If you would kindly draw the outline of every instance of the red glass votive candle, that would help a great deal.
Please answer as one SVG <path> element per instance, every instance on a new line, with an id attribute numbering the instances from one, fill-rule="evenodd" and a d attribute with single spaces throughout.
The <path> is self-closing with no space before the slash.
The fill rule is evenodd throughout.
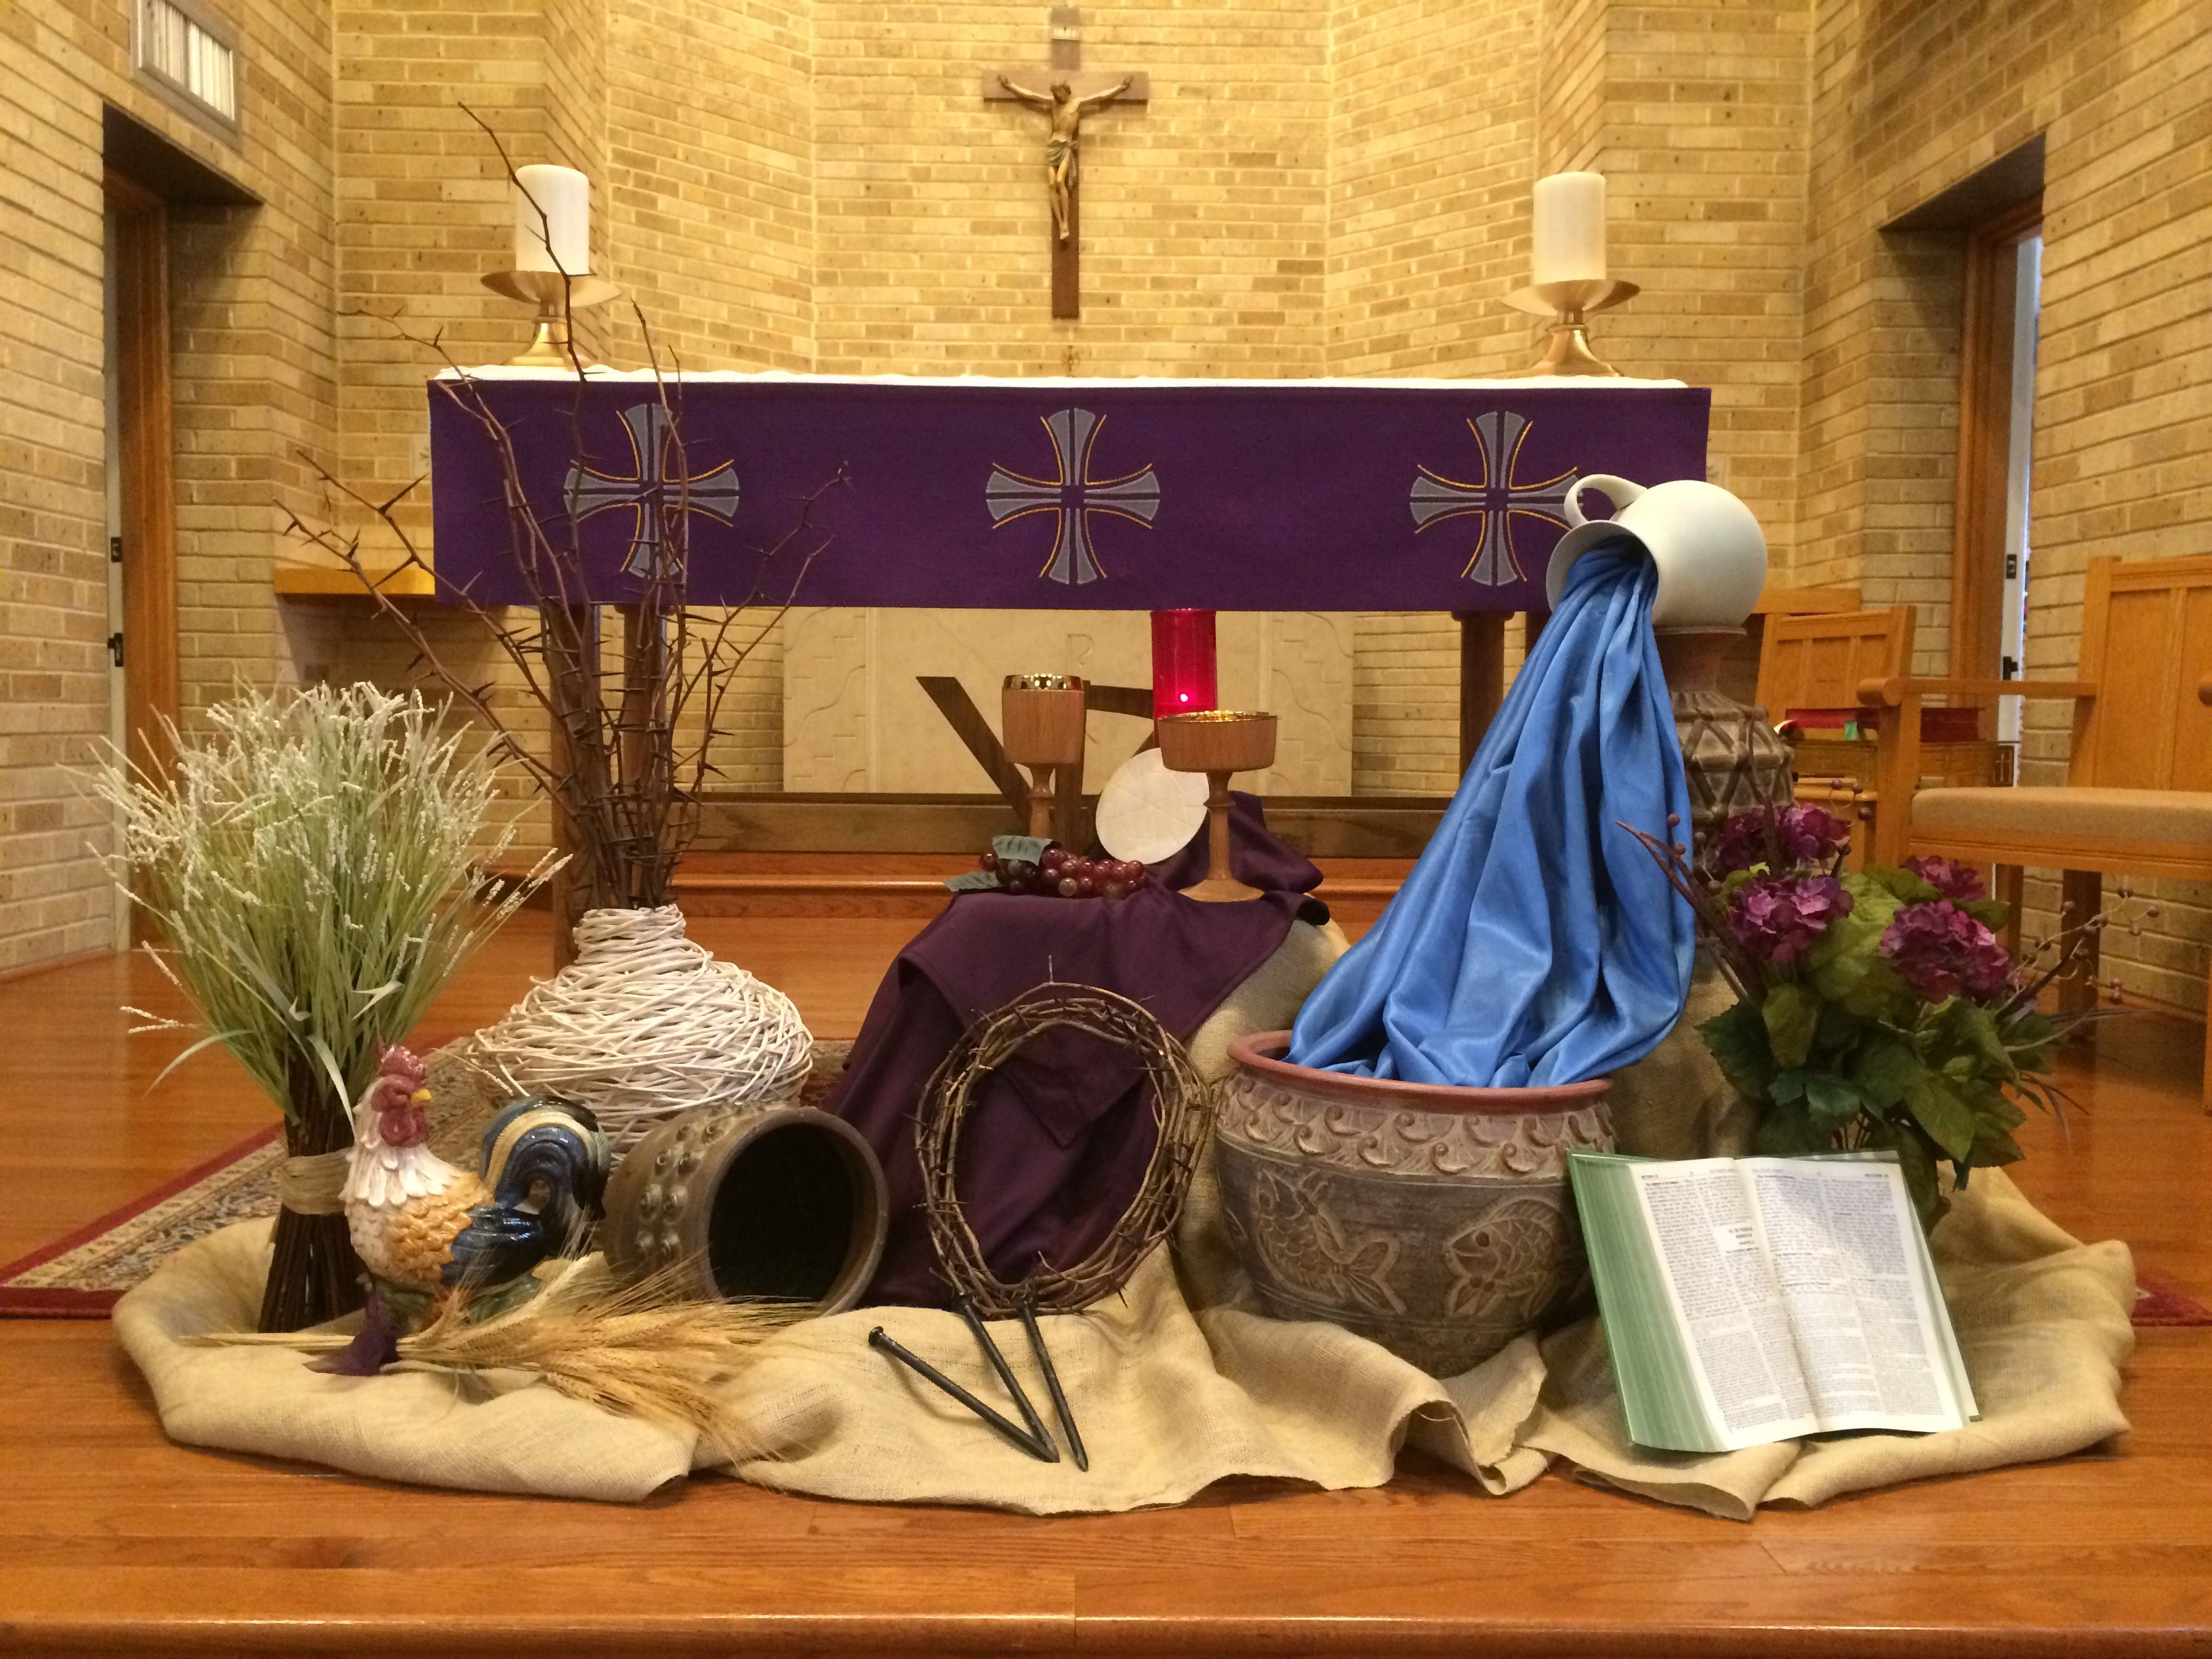
<path id="1" fill-rule="evenodd" d="M 1218 707 L 1215 611 L 1209 610 L 1172 610 L 1152 611 L 1154 717 L 1211 710 Z"/>

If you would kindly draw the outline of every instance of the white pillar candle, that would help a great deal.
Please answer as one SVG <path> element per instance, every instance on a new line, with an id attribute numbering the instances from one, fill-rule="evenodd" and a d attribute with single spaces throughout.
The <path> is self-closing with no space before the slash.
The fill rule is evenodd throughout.
<path id="1" fill-rule="evenodd" d="M 1607 275 L 1605 214 L 1605 179 L 1594 172 L 1569 172 L 1542 178 L 1534 185 L 1533 228 L 1534 283 L 1604 279 Z"/>
<path id="2" fill-rule="evenodd" d="M 586 174 L 574 169 L 548 163 L 517 167 L 514 251 L 515 269 L 528 271 L 559 271 L 574 277 L 589 273 L 589 184 Z"/>

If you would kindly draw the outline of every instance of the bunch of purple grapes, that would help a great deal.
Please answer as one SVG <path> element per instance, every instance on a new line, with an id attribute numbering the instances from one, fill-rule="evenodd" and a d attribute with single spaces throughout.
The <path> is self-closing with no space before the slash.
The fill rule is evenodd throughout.
<path id="1" fill-rule="evenodd" d="M 1100 897 L 1117 901 L 1147 884 L 1151 877 L 1145 865 L 1135 861 L 1081 856 L 1055 842 L 1048 844 L 1037 860 L 1001 859 L 996 852 L 984 852 L 979 860 L 979 869 L 994 874 L 1003 891 L 1069 898 Z"/>

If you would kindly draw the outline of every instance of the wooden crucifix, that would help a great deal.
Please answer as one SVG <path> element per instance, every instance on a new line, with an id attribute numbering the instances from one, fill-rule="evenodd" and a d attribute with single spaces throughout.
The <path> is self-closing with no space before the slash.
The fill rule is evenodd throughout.
<path id="1" fill-rule="evenodd" d="M 1047 188 L 1051 208 L 1052 316 L 1070 319 L 1080 316 L 1079 148 L 1084 118 L 1115 102 L 1146 102 L 1149 92 L 1145 74 L 1083 71 L 1079 11 L 1073 6 L 1058 6 L 1050 13 L 1050 62 L 1042 69 L 1010 68 L 986 75 L 982 91 L 986 100 L 1017 101 L 1047 112 L 1049 119 L 1044 160 Z"/>

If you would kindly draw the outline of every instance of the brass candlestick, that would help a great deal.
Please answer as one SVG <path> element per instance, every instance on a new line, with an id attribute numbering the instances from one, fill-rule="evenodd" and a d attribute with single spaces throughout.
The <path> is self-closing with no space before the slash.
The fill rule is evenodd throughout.
<path id="1" fill-rule="evenodd" d="M 1041 837 L 1054 834 L 1053 778 L 1057 769 L 1079 763 L 1084 757 L 1086 728 L 1085 683 L 1079 677 L 1052 674 L 1008 675 L 1002 684 L 1002 746 L 1008 759 L 1031 769 L 1031 784 L 1029 794 L 1029 834 Z"/>
<path id="2" fill-rule="evenodd" d="M 573 349 L 570 319 L 574 309 L 601 304 L 615 297 L 620 291 L 613 283 L 592 276 L 567 276 L 554 271 L 511 270 L 490 273 L 481 278 L 484 286 L 504 296 L 535 305 L 538 310 L 533 338 L 526 350 L 508 361 L 508 366 L 574 370 L 584 366 Z"/>
<path id="3" fill-rule="evenodd" d="M 1536 284 L 1505 295 L 1506 302 L 1518 311 L 1553 319 L 1547 347 L 1538 362 L 1527 369 L 1511 372 L 1498 378 L 1549 376 L 1620 377 L 1620 373 L 1591 350 L 1587 336 L 1587 317 L 1625 302 L 1641 290 L 1637 283 L 1609 279 L 1582 279 Z"/>
<path id="4" fill-rule="evenodd" d="M 1228 710 L 1217 710 L 1164 716 L 1156 723 L 1163 764 L 1170 770 L 1206 774 L 1208 779 L 1209 866 L 1206 879 L 1186 891 L 1188 896 L 1206 902 L 1234 902 L 1258 897 L 1261 891 L 1236 879 L 1231 872 L 1229 779 L 1237 772 L 1263 769 L 1273 764 L 1276 751 L 1277 717 L 1272 714 Z"/>

